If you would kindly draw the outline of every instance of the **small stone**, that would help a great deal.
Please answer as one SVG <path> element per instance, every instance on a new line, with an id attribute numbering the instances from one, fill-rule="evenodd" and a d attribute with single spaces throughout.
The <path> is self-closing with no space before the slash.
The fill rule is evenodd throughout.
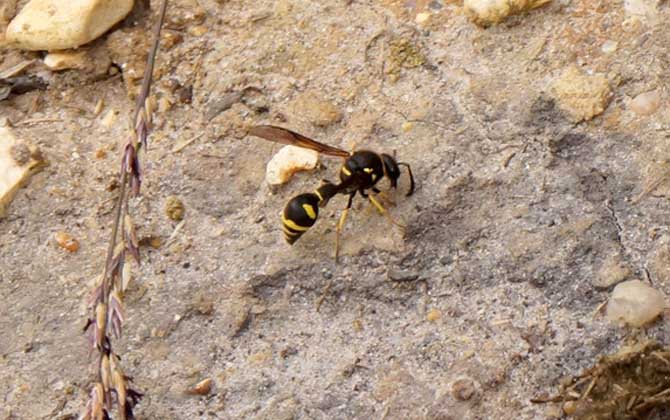
<path id="1" fill-rule="evenodd" d="M 619 284 L 614 289 L 608 303 L 606 317 L 611 322 L 618 323 L 622 322 L 633 327 L 640 327 L 652 321 L 662 313 L 665 307 L 665 301 L 662 293 L 639 280 L 631 280 Z"/>
<path id="2" fill-rule="evenodd" d="M 452 385 L 451 393 L 454 398 L 461 401 L 465 401 L 471 399 L 475 392 L 476 391 L 474 383 L 471 378 L 458 378 Z"/>
<path id="3" fill-rule="evenodd" d="M 424 25 L 429 22 L 431 16 L 431 12 L 421 12 L 417 14 L 415 18 L 415 22 L 420 25 Z"/>
<path id="4" fill-rule="evenodd" d="M 659 108 L 661 100 L 661 96 L 658 91 L 654 90 L 654 91 L 645 92 L 638 95 L 632 100 L 630 106 L 632 111 L 639 115 L 644 116 L 651 115 Z"/>
<path id="5" fill-rule="evenodd" d="M 433 308 L 427 313 L 426 318 L 428 321 L 433 322 L 439 320 L 442 316 L 442 312 L 437 309 Z"/>
<path id="6" fill-rule="evenodd" d="M 220 332 L 223 335 L 229 338 L 235 337 L 243 331 L 248 326 L 251 321 L 251 307 L 248 301 L 244 298 L 235 298 L 228 301 L 223 305 L 221 307 L 221 317 L 223 327 Z"/>
<path id="7" fill-rule="evenodd" d="M 168 50 L 179 44 L 183 41 L 183 37 L 180 33 L 176 32 L 163 32 L 161 35 L 161 44 L 160 48 L 163 49 Z"/>
<path id="8" fill-rule="evenodd" d="M 81 69 L 85 67 L 86 51 L 68 51 L 64 52 L 56 52 L 47 54 L 44 59 L 44 63 L 49 69 L 57 71 L 57 70 L 74 69 Z"/>
<path id="9" fill-rule="evenodd" d="M 208 32 L 208 28 L 204 25 L 195 25 L 197 26 L 188 27 L 187 31 L 190 35 L 194 36 L 199 37 L 203 35 Z"/>
<path id="10" fill-rule="evenodd" d="M 623 263 L 618 255 L 611 257 L 604 261 L 593 281 L 593 285 L 597 288 L 604 289 L 621 282 L 631 275 L 631 270 Z"/>
<path id="11" fill-rule="evenodd" d="M 71 70 L 79 70 L 88 77 L 95 79 L 106 75 L 112 62 L 107 50 L 103 48 L 96 48 L 92 49 L 64 50 L 47 54 L 43 60 L 45 65 L 52 71 Z"/>
<path id="12" fill-rule="evenodd" d="M 27 50 L 59 50 L 75 48 L 94 40 L 124 18 L 131 10 L 133 6 L 133 0 L 108 0 L 104 1 L 92 0 L 66 1 L 58 0 L 30 0 L 10 23 L 6 31 L 6 41 L 11 45 L 17 48 Z"/>
<path id="13" fill-rule="evenodd" d="M 342 114 L 334 104 L 321 98 L 315 93 L 308 92 L 300 95 L 292 104 L 292 108 L 293 114 L 303 117 L 316 126 L 326 127 L 338 122 L 342 119 Z"/>
<path id="14" fill-rule="evenodd" d="M 574 401 L 568 401 L 563 404 L 562 409 L 565 414 L 569 416 L 573 415 L 577 412 L 578 404 Z"/>
<path id="15" fill-rule="evenodd" d="M 29 179 L 32 175 L 43 166 L 45 162 L 37 148 L 18 139 L 8 127 L 0 127 L 0 217 L 2 217 L 7 207 L 14 197 L 17 192 Z"/>
<path id="16" fill-rule="evenodd" d="M 65 249 L 70 252 L 76 252 L 79 248 L 79 243 L 77 239 L 72 235 L 68 233 L 63 231 L 58 231 L 60 232 L 55 233 L 54 238 L 56 242 L 60 247 Z"/>
<path id="17" fill-rule="evenodd" d="M 474 23 L 480 26 L 486 27 L 500 22 L 512 15 L 519 14 L 524 12 L 544 5 L 552 0 L 465 0 L 463 6 L 464 11 Z"/>
<path id="18" fill-rule="evenodd" d="M 107 155 L 107 153 L 105 149 L 103 148 L 98 148 L 95 153 L 96 160 L 97 159 L 105 159 Z"/>
<path id="19" fill-rule="evenodd" d="M 160 237 L 156 236 L 151 236 L 148 242 L 151 247 L 155 249 L 157 249 L 161 247 L 162 243 L 162 241 Z"/>
<path id="20" fill-rule="evenodd" d="M 616 41 L 610 40 L 606 40 L 601 47 L 601 50 L 603 53 L 610 54 L 616 51 L 618 47 L 618 43 Z"/>
<path id="21" fill-rule="evenodd" d="M 206 395 L 210 393 L 212 389 L 213 385 L 213 380 L 210 378 L 206 378 L 186 390 L 186 393 L 190 395 Z"/>
<path id="22" fill-rule="evenodd" d="M 412 122 L 406 121 L 405 123 L 404 121 L 401 127 L 401 128 L 403 132 L 408 132 L 414 127 L 414 123 Z"/>
<path id="23" fill-rule="evenodd" d="M 185 211 L 185 207 L 182 201 L 178 197 L 174 196 L 169 196 L 166 200 L 165 208 L 166 214 L 170 220 L 179 221 L 183 220 Z"/>
<path id="24" fill-rule="evenodd" d="M 289 145 L 283 147 L 279 151 L 268 163 L 266 167 L 266 182 L 271 185 L 279 185 L 288 182 L 294 173 L 301 171 L 310 170 L 315 168 L 318 162 L 318 152 L 303 148 Z"/>
<path id="25" fill-rule="evenodd" d="M 390 281 L 397 282 L 407 282 L 416 280 L 419 276 L 418 272 L 405 270 L 395 269 L 388 269 L 387 276 Z"/>
<path id="26" fill-rule="evenodd" d="M 560 108 L 567 113 L 570 118 L 575 122 L 579 122 L 589 120 L 603 112 L 607 106 L 611 96 L 611 92 L 608 81 L 604 76 L 598 75 L 588 75 L 581 72 L 577 67 L 573 65 L 566 69 L 559 78 L 555 80 L 552 86 L 552 93 Z"/>
<path id="27" fill-rule="evenodd" d="M 213 314 L 214 310 L 214 302 L 212 296 L 209 294 L 203 293 L 199 293 L 191 300 L 191 308 L 199 314 L 202 315 L 209 316 Z"/>

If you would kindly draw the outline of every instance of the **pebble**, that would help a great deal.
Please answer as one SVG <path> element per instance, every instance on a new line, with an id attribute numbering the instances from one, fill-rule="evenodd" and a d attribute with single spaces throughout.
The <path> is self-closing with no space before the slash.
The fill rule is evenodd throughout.
<path id="1" fill-rule="evenodd" d="M 607 79 L 601 75 L 589 75 L 584 73 L 574 65 L 567 68 L 554 82 L 551 87 L 552 95 L 556 100 L 560 109 L 567 113 L 570 118 L 573 122 L 579 122 L 589 120 L 603 112 L 609 103 L 611 96 L 611 90 Z"/>
<path id="2" fill-rule="evenodd" d="M 562 409 L 565 414 L 569 416 L 573 415 L 577 412 L 578 404 L 574 401 L 568 401 L 563 404 Z"/>
<path id="3" fill-rule="evenodd" d="M 485 27 L 501 22 L 511 15 L 519 14 L 524 12 L 544 5 L 552 0 L 464 0 L 463 7 L 465 13 L 475 24 Z"/>
<path id="4" fill-rule="evenodd" d="M 56 242 L 61 248 L 65 249 L 70 252 L 76 252 L 79 248 L 79 243 L 77 239 L 72 235 L 64 231 L 60 231 L 55 233 L 54 238 Z"/>
<path id="5" fill-rule="evenodd" d="M 64 51 L 62 52 L 55 52 L 47 54 L 44 58 L 44 64 L 50 69 L 56 71 L 70 69 L 82 69 L 86 67 L 86 51 Z"/>
<path id="6" fill-rule="evenodd" d="M 452 385 L 451 393 L 454 398 L 461 401 L 465 401 L 471 399 L 474 394 L 476 390 L 473 380 L 469 378 L 458 378 Z"/>
<path id="7" fill-rule="evenodd" d="M 18 190 L 26 183 L 34 172 L 43 166 L 44 161 L 37 148 L 24 142 L 15 136 L 12 130 L 8 127 L 0 127 L 0 217 L 2 217 L 7 207 L 13 199 Z"/>
<path id="8" fill-rule="evenodd" d="M 621 260 L 620 256 L 614 256 L 605 260 L 594 278 L 592 284 L 593 282 L 594 287 L 604 289 L 621 282 L 631 275 L 631 270 Z"/>
<path id="9" fill-rule="evenodd" d="M 427 313 L 426 318 L 428 321 L 433 322 L 438 320 L 442 317 L 442 313 L 437 309 L 432 309 Z"/>
<path id="10" fill-rule="evenodd" d="M 656 90 L 638 94 L 631 102 L 630 106 L 632 111 L 637 114 L 643 116 L 651 115 L 658 109 L 660 105 L 661 99 L 660 93 Z"/>
<path id="11" fill-rule="evenodd" d="M 50 70 L 55 71 L 70 70 L 72 69 L 79 70 L 89 78 L 94 79 L 102 77 L 106 75 L 111 65 L 111 59 L 104 48 L 90 49 L 66 50 L 49 53 L 44 57 L 43 62 Z"/>
<path id="12" fill-rule="evenodd" d="M 607 306 L 606 318 L 611 322 L 616 323 L 623 323 L 635 327 L 640 327 L 656 319 L 663 311 L 665 307 L 665 300 L 662 293 L 639 280 L 632 280 L 621 283 L 615 287 L 612 293 Z"/>
<path id="13" fill-rule="evenodd" d="M 208 32 L 208 28 L 204 25 L 198 25 L 194 26 L 188 27 L 187 31 L 190 35 L 194 36 L 199 37 L 203 35 Z"/>
<path id="14" fill-rule="evenodd" d="M 615 41 L 611 40 L 607 40 L 602 44 L 601 49 L 602 52 L 608 54 L 612 53 L 616 51 L 618 47 L 618 43 Z"/>
<path id="15" fill-rule="evenodd" d="M 421 12 L 417 14 L 415 18 L 415 22 L 420 25 L 424 25 L 428 23 L 432 14 L 429 12 Z"/>
<path id="16" fill-rule="evenodd" d="M 318 152 L 311 150 L 290 145 L 281 148 L 278 153 L 273 156 L 266 166 L 266 182 L 271 185 L 280 185 L 289 181 L 293 174 L 299 171 L 311 170 L 315 168 L 318 162 Z"/>
<path id="17" fill-rule="evenodd" d="M 166 200 L 165 209 L 166 214 L 170 220 L 179 221 L 183 220 L 185 211 L 185 207 L 182 201 L 178 197 L 174 196 L 168 196 Z"/>
<path id="18" fill-rule="evenodd" d="M 206 378 L 186 390 L 186 393 L 190 395 L 206 395 L 210 393 L 212 389 L 213 384 L 213 380 L 210 378 Z"/>
<path id="19" fill-rule="evenodd" d="M 387 272 L 387 277 L 390 281 L 397 282 L 406 282 L 413 281 L 419 278 L 419 273 L 415 271 L 396 269 L 389 269 Z"/>
<path id="20" fill-rule="evenodd" d="M 64 1 L 60 0 L 30 0 L 10 23 L 6 31 L 6 41 L 11 45 L 17 48 L 27 50 L 59 50 L 75 48 L 87 43 L 97 38 L 128 15 L 133 6 L 133 0 L 108 0 L 104 1 L 92 0 Z"/>

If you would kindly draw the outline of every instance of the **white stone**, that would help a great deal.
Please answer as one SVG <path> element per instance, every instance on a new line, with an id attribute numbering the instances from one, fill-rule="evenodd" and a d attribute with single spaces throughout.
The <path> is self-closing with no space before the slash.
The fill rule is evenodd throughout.
<path id="1" fill-rule="evenodd" d="M 656 319 L 663 311 L 665 307 L 665 301 L 662 293 L 639 280 L 631 280 L 619 284 L 614 289 L 608 303 L 606 316 L 609 321 L 616 323 L 623 323 L 635 327 L 640 327 Z"/>
<path id="2" fill-rule="evenodd" d="M 79 47 L 97 38 L 125 17 L 132 10 L 134 0 L 31 0 L 10 23 L 6 31 L 6 41 L 9 45 L 26 50 L 59 50 Z"/>
<path id="3" fill-rule="evenodd" d="M 660 106 L 661 98 L 659 91 L 653 90 L 655 91 L 650 91 L 639 94 L 631 101 L 630 106 L 631 110 L 637 114 L 644 116 L 653 114 Z"/>
<path id="4" fill-rule="evenodd" d="M 465 13 L 477 24 L 481 26 L 487 26 L 501 22 L 509 16 L 527 11 L 545 5 L 552 0 L 465 0 L 463 6 Z"/>
<path id="5" fill-rule="evenodd" d="M 43 162 L 36 148 L 16 138 L 11 130 L 7 127 L 0 127 L 0 217 L 4 216 L 5 210 L 14 197 L 19 188 L 23 186 L 34 172 L 40 167 Z"/>
<path id="6" fill-rule="evenodd" d="M 607 54 L 610 54 L 616 51 L 618 47 L 618 43 L 615 41 L 611 40 L 607 40 L 602 44 L 601 49 L 601 51 Z"/>
<path id="7" fill-rule="evenodd" d="M 82 69 L 86 67 L 86 59 L 87 51 L 74 51 L 70 50 L 70 51 L 55 52 L 47 54 L 44 58 L 44 64 L 50 69 L 55 71 L 69 69 Z"/>
<path id="8" fill-rule="evenodd" d="M 271 185 L 279 185 L 287 182 L 295 172 L 306 170 L 314 169 L 318 162 L 318 152 L 303 148 L 289 145 L 283 147 L 270 161 L 266 167 L 266 182 Z"/>
<path id="9" fill-rule="evenodd" d="M 417 14 L 415 18 L 415 22 L 420 25 L 424 25 L 424 24 L 428 23 L 431 17 L 431 13 L 427 12 L 422 12 Z"/>

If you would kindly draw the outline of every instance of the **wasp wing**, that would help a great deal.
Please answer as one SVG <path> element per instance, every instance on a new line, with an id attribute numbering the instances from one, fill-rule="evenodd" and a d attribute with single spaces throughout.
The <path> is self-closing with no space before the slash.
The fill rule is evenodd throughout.
<path id="1" fill-rule="evenodd" d="M 350 156 L 350 153 L 341 149 L 318 142 L 302 135 L 287 129 L 275 126 L 267 125 L 253 126 L 249 131 L 248 134 L 262 138 L 273 142 L 310 149 L 327 155 L 341 157 L 345 158 Z"/>

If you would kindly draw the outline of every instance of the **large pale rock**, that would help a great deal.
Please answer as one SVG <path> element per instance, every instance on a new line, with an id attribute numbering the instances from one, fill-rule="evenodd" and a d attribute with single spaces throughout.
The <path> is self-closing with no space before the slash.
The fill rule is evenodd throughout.
<path id="1" fill-rule="evenodd" d="M 0 127 L 0 217 L 3 217 L 6 209 L 16 193 L 18 189 L 26 183 L 30 177 L 44 162 L 36 148 L 16 138 L 10 129 L 6 127 Z"/>
<path id="2" fill-rule="evenodd" d="M 95 39 L 121 20 L 130 12 L 133 6 L 133 0 L 31 0 L 10 23 L 6 32 L 6 41 L 11 45 L 21 49 L 30 50 L 58 50 L 78 47 Z"/>
<path id="3" fill-rule="evenodd" d="M 606 316 L 609 321 L 616 323 L 623 323 L 635 327 L 640 327 L 652 321 L 662 313 L 665 307 L 665 301 L 662 293 L 639 280 L 631 280 L 619 284 L 614 289 L 608 303 Z"/>

